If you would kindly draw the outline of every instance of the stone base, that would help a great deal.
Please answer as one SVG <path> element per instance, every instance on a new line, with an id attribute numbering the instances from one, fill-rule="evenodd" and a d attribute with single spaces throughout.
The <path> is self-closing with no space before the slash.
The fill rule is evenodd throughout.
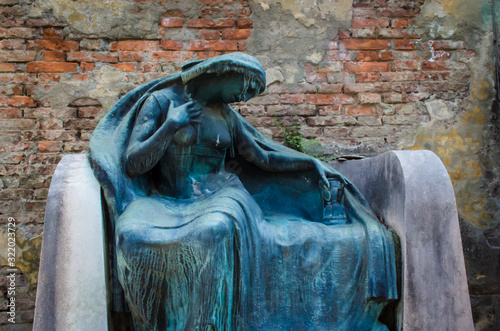
<path id="1" fill-rule="evenodd" d="M 400 299 L 396 306 L 396 330 L 473 330 L 472 318 L 455 200 L 451 182 L 444 166 L 436 155 L 428 151 L 393 151 L 368 159 L 337 163 L 333 166 L 353 181 L 370 203 L 376 214 L 398 234 L 401 243 L 402 269 Z M 57 330 L 108 330 L 108 301 L 106 288 L 103 222 L 100 188 L 92 173 L 85 155 L 68 155 L 60 162 L 52 180 L 47 205 L 34 324 L 34 331 Z"/>
<path id="2" fill-rule="evenodd" d="M 401 243 L 402 269 L 402 282 L 399 302 L 397 306 L 397 320 L 398 330 L 440 330 L 469 331 L 474 329 L 457 212 L 454 193 L 447 171 L 438 157 L 430 151 L 391 151 L 372 158 L 336 163 L 333 166 L 353 182 L 369 202 L 377 215 L 398 234 Z"/>

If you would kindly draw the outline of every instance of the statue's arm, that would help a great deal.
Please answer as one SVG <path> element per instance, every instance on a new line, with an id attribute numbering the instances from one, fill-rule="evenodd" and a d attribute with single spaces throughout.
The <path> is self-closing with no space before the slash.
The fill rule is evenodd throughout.
<path id="1" fill-rule="evenodd" d="M 125 155 L 125 165 L 128 176 L 134 176 L 142 174 L 150 170 L 159 160 L 168 146 L 172 137 L 175 133 L 173 124 L 166 121 L 160 124 L 161 118 L 161 106 L 155 96 L 152 95 L 147 98 L 142 106 L 136 119 Z M 163 105 L 164 109 L 170 105 Z"/>
<path id="2" fill-rule="evenodd" d="M 135 125 L 130 138 L 128 147 L 125 154 L 125 163 L 127 174 L 131 176 L 139 175 L 151 170 L 165 153 L 175 133 L 180 129 L 190 124 L 200 123 L 198 118 L 201 113 L 201 107 L 192 101 L 177 106 L 170 100 L 161 102 L 169 103 L 160 105 L 160 102 L 153 93 L 151 96 L 146 99 L 136 119 Z M 168 109 L 166 119 L 162 124 L 161 122 L 162 109 Z"/>

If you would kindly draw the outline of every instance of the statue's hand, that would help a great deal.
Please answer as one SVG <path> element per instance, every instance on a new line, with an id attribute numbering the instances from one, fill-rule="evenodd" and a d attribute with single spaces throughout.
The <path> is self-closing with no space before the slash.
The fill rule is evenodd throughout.
<path id="1" fill-rule="evenodd" d="M 173 102 L 168 111 L 167 118 L 167 122 L 174 124 L 177 129 L 180 129 L 190 124 L 199 124 L 200 122 L 199 116 L 200 116 L 203 107 L 194 101 L 190 101 L 177 107 L 173 106 Z"/>
<path id="2" fill-rule="evenodd" d="M 342 182 L 344 182 L 344 180 L 342 176 L 327 165 L 319 160 L 315 159 L 313 161 L 315 168 L 319 175 L 321 179 L 327 187 L 330 187 L 330 184 L 328 178 L 335 178 Z"/>

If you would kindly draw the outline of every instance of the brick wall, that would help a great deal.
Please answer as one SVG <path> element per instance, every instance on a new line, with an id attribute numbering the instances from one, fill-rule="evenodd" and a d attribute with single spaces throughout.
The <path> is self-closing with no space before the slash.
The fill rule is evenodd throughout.
<path id="1" fill-rule="evenodd" d="M 30 267 L 20 267 L 19 276 L 25 289 L 18 293 L 23 313 L 18 315 L 18 323 L 32 323 L 39 245 L 31 244 L 42 232 L 45 204 L 51 177 L 59 160 L 65 153 L 85 153 L 93 128 L 108 109 L 99 97 L 91 95 L 77 95 L 62 106 L 55 100 L 41 97 L 64 82 L 68 86 L 86 86 L 100 79 L 99 73 L 106 67 L 126 82 L 120 94 L 153 79 L 178 70 L 183 63 L 235 51 L 247 51 L 247 41 L 253 34 L 252 4 L 245 0 L 235 1 L 201 0 L 200 13 L 187 15 L 179 10 L 164 10 L 156 24 L 158 29 L 148 38 L 120 40 L 79 32 L 49 14 L 42 18 L 32 18 L 29 14 L 30 1 L 0 0 L 0 146 L 0 208 L 2 227 L 6 224 L 8 216 L 15 216 L 22 236 L 19 245 L 29 247 L 25 251 L 35 256 Z M 292 84 L 273 82 L 264 94 L 236 107 L 249 121 L 267 135 L 278 140 L 283 139 L 283 133 L 276 123 L 275 118 L 286 124 L 298 119 L 303 136 L 323 145 L 325 154 L 350 153 L 372 154 L 401 147 L 401 139 L 409 130 L 430 120 L 426 108 L 419 103 L 433 97 L 446 100 L 469 94 L 468 62 L 474 58 L 475 52 L 466 48 L 463 40 L 433 39 L 414 30 L 412 24 L 424 1 L 356 0 L 353 5 L 351 27 L 340 30 L 330 41 L 321 61 L 301 63 L 304 76 Z M 0 282 L 4 298 L 0 298 L 0 324 L 6 323 L 5 283 Z M 137 11 L 154 0 L 135 0 Z"/>

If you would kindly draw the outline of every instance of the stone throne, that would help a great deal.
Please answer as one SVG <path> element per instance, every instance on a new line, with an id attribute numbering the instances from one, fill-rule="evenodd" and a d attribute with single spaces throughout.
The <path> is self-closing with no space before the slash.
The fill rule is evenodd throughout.
<path id="1" fill-rule="evenodd" d="M 393 229 L 400 239 L 400 275 L 399 300 L 395 303 L 392 330 L 473 330 L 471 311 L 455 200 L 451 182 L 444 166 L 436 155 L 428 151 L 390 151 L 375 157 L 332 164 L 336 169 L 350 179 L 366 198 L 379 218 Z M 47 205 L 34 325 L 34 330 L 114 330 L 111 315 L 111 290 L 106 263 L 105 235 L 103 225 L 103 207 L 99 183 L 95 179 L 85 155 L 68 155 L 60 162 L 52 180 Z"/>

